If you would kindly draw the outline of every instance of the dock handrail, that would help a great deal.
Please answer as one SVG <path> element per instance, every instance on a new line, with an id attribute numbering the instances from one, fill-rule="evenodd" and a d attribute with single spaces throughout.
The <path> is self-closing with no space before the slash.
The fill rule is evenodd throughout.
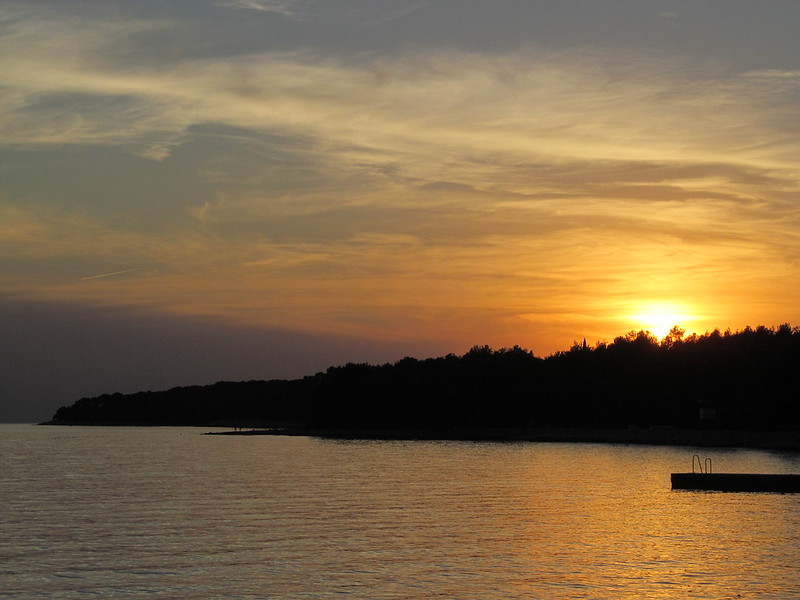
<path id="1" fill-rule="evenodd" d="M 711 458 L 706 458 L 704 462 L 702 462 L 700 457 L 698 454 L 694 454 L 692 458 L 692 472 L 693 474 L 697 472 L 701 473 L 712 473 L 712 462 Z"/>
<path id="2" fill-rule="evenodd" d="M 696 471 L 695 470 L 695 463 L 697 463 L 697 467 L 700 473 L 704 472 L 703 471 L 702 463 L 698 454 L 694 454 L 692 458 L 692 471 L 693 475 Z"/>

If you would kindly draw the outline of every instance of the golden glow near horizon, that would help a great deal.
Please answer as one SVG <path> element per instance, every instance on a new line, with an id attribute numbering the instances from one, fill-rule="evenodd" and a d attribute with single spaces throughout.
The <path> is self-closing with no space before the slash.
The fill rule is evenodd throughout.
<path id="1" fill-rule="evenodd" d="M 720 40 L 737 40 L 706 6 L 667 12 L 650 3 L 629 3 L 643 34 L 623 43 L 568 1 L 547 18 L 534 3 L 519 2 L 512 11 L 438 3 L 401 11 L 354 0 L 315 5 L 287 0 L 280 3 L 201 2 L 191 15 L 113 1 L 117 9 L 75 13 L 58 3 L 9 3 L 0 8 L 1 130 L 0 236 L 2 289 L 22 297 L 104 305 L 133 305 L 159 312 L 214 316 L 260 327 L 384 340 L 441 341 L 457 352 L 477 343 L 526 346 L 542 354 L 566 348 L 574 339 L 609 340 L 630 330 L 647 329 L 661 339 L 674 324 L 692 331 L 800 322 L 800 244 L 798 95 L 800 70 L 796 53 L 785 55 L 771 40 L 794 40 L 787 16 L 772 8 L 726 7 L 731 22 L 759 22 L 765 36 L 755 55 Z M 418 24 L 460 18 L 466 28 L 487 20 L 488 14 L 506 24 L 499 38 L 481 26 L 466 40 L 446 26 L 434 35 Z M 592 22 L 592 44 L 551 33 L 576 19 Z M 644 38 L 662 46 L 630 48 Z"/>
<path id="2" fill-rule="evenodd" d="M 695 332 L 690 328 L 697 320 L 697 316 L 689 313 L 686 308 L 680 305 L 671 303 L 650 303 L 639 306 L 637 312 L 626 317 L 632 324 L 632 330 L 644 330 L 650 332 L 661 340 L 676 326 L 688 333 Z"/>

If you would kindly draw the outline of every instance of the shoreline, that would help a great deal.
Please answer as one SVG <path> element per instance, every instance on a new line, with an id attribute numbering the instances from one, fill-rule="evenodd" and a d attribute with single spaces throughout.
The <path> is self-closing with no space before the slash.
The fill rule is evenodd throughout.
<path id="1" fill-rule="evenodd" d="M 37 424 L 53 426 L 122 427 L 171 427 L 214 428 L 218 431 L 206 431 L 201 435 L 232 436 L 304 436 L 328 439 L 359 440 L 510 442 L 541 442 L 621 444 L 758 449 L 800 453 L 800 431 L 754 431 L 710 429 L 682 429 L 667 427 L 637 428 L 585 428 L 575 427 L 545 428 L 460 428 L 443 430 L 423 429 L 378 429 L 318 428 L 280 424 L 270 424 L 254 422 L 238 424 L 232 422 L 169 424 L 104 422 L 100 423 L 74 422 L 56 422 L 50 421 Z"/>
<path id="2" fill-rule="evenodd" d="M 775 450 L 789 452 L 800 452 L 800 432 L 792 431 L 767 432 L 761 431 L 709 430 L 692 430 L 661 428 L 653 429 L 547 428 L 487 429 L 462 429 L 449 431 L 321 429 L 293 427 L 272 427 L 208 432 L 203 435 L 227 435 L 242 436 L 265 435 L 301 436 L 349 440 L 394 440 L 517 442 L 547 442 L 625 444 L 735 448 Z"/>

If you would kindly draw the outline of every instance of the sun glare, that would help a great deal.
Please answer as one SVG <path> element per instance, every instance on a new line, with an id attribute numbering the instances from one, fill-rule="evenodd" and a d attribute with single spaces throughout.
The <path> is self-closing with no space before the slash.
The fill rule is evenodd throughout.
<path id="1" fill-rule="evenodd" d="M 664 338 L 675 325 L 685 329 L 687 324 L 695 319 L 684 307 L 673 304 L 650 304 L 641 306 L 637 312 L 626 317 L 626 319 L 630 324 L 631 329 L 649 331 L 660 340 Z"/>

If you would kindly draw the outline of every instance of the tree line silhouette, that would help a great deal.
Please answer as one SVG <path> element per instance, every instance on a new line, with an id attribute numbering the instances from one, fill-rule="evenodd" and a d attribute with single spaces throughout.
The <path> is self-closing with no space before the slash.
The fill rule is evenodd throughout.
<path id="1" fill-rule="evenodd" d="M 407 357 L 394 363 L 378 365 L 347 363 L 301 379 L 217 383 L 205 386 L 176 387 L 167 391 L 104 395 L 82 399 L 55 412 L 52 424 L 230 425 L 288 427 L 298 431 L 315 431 L 456 433 L 460 430 L 511 430 L 529 428 L 566 427 L 616 428 L 643 427 L 708 428 L 771 431 L 800 430 L 800 328 L 785 324 L 775 328 L 760 327 L 688 335 L 677 326 L 661 341 L 648 331 L 632 331 L 609 342 L 599 342 L 592 346 L 576 342 L 570 349 L 542 358 L 519 346 L 494 350 L 488 346 L 475 346 L 462 356 L 452 355 L 421 360 Z"/>

